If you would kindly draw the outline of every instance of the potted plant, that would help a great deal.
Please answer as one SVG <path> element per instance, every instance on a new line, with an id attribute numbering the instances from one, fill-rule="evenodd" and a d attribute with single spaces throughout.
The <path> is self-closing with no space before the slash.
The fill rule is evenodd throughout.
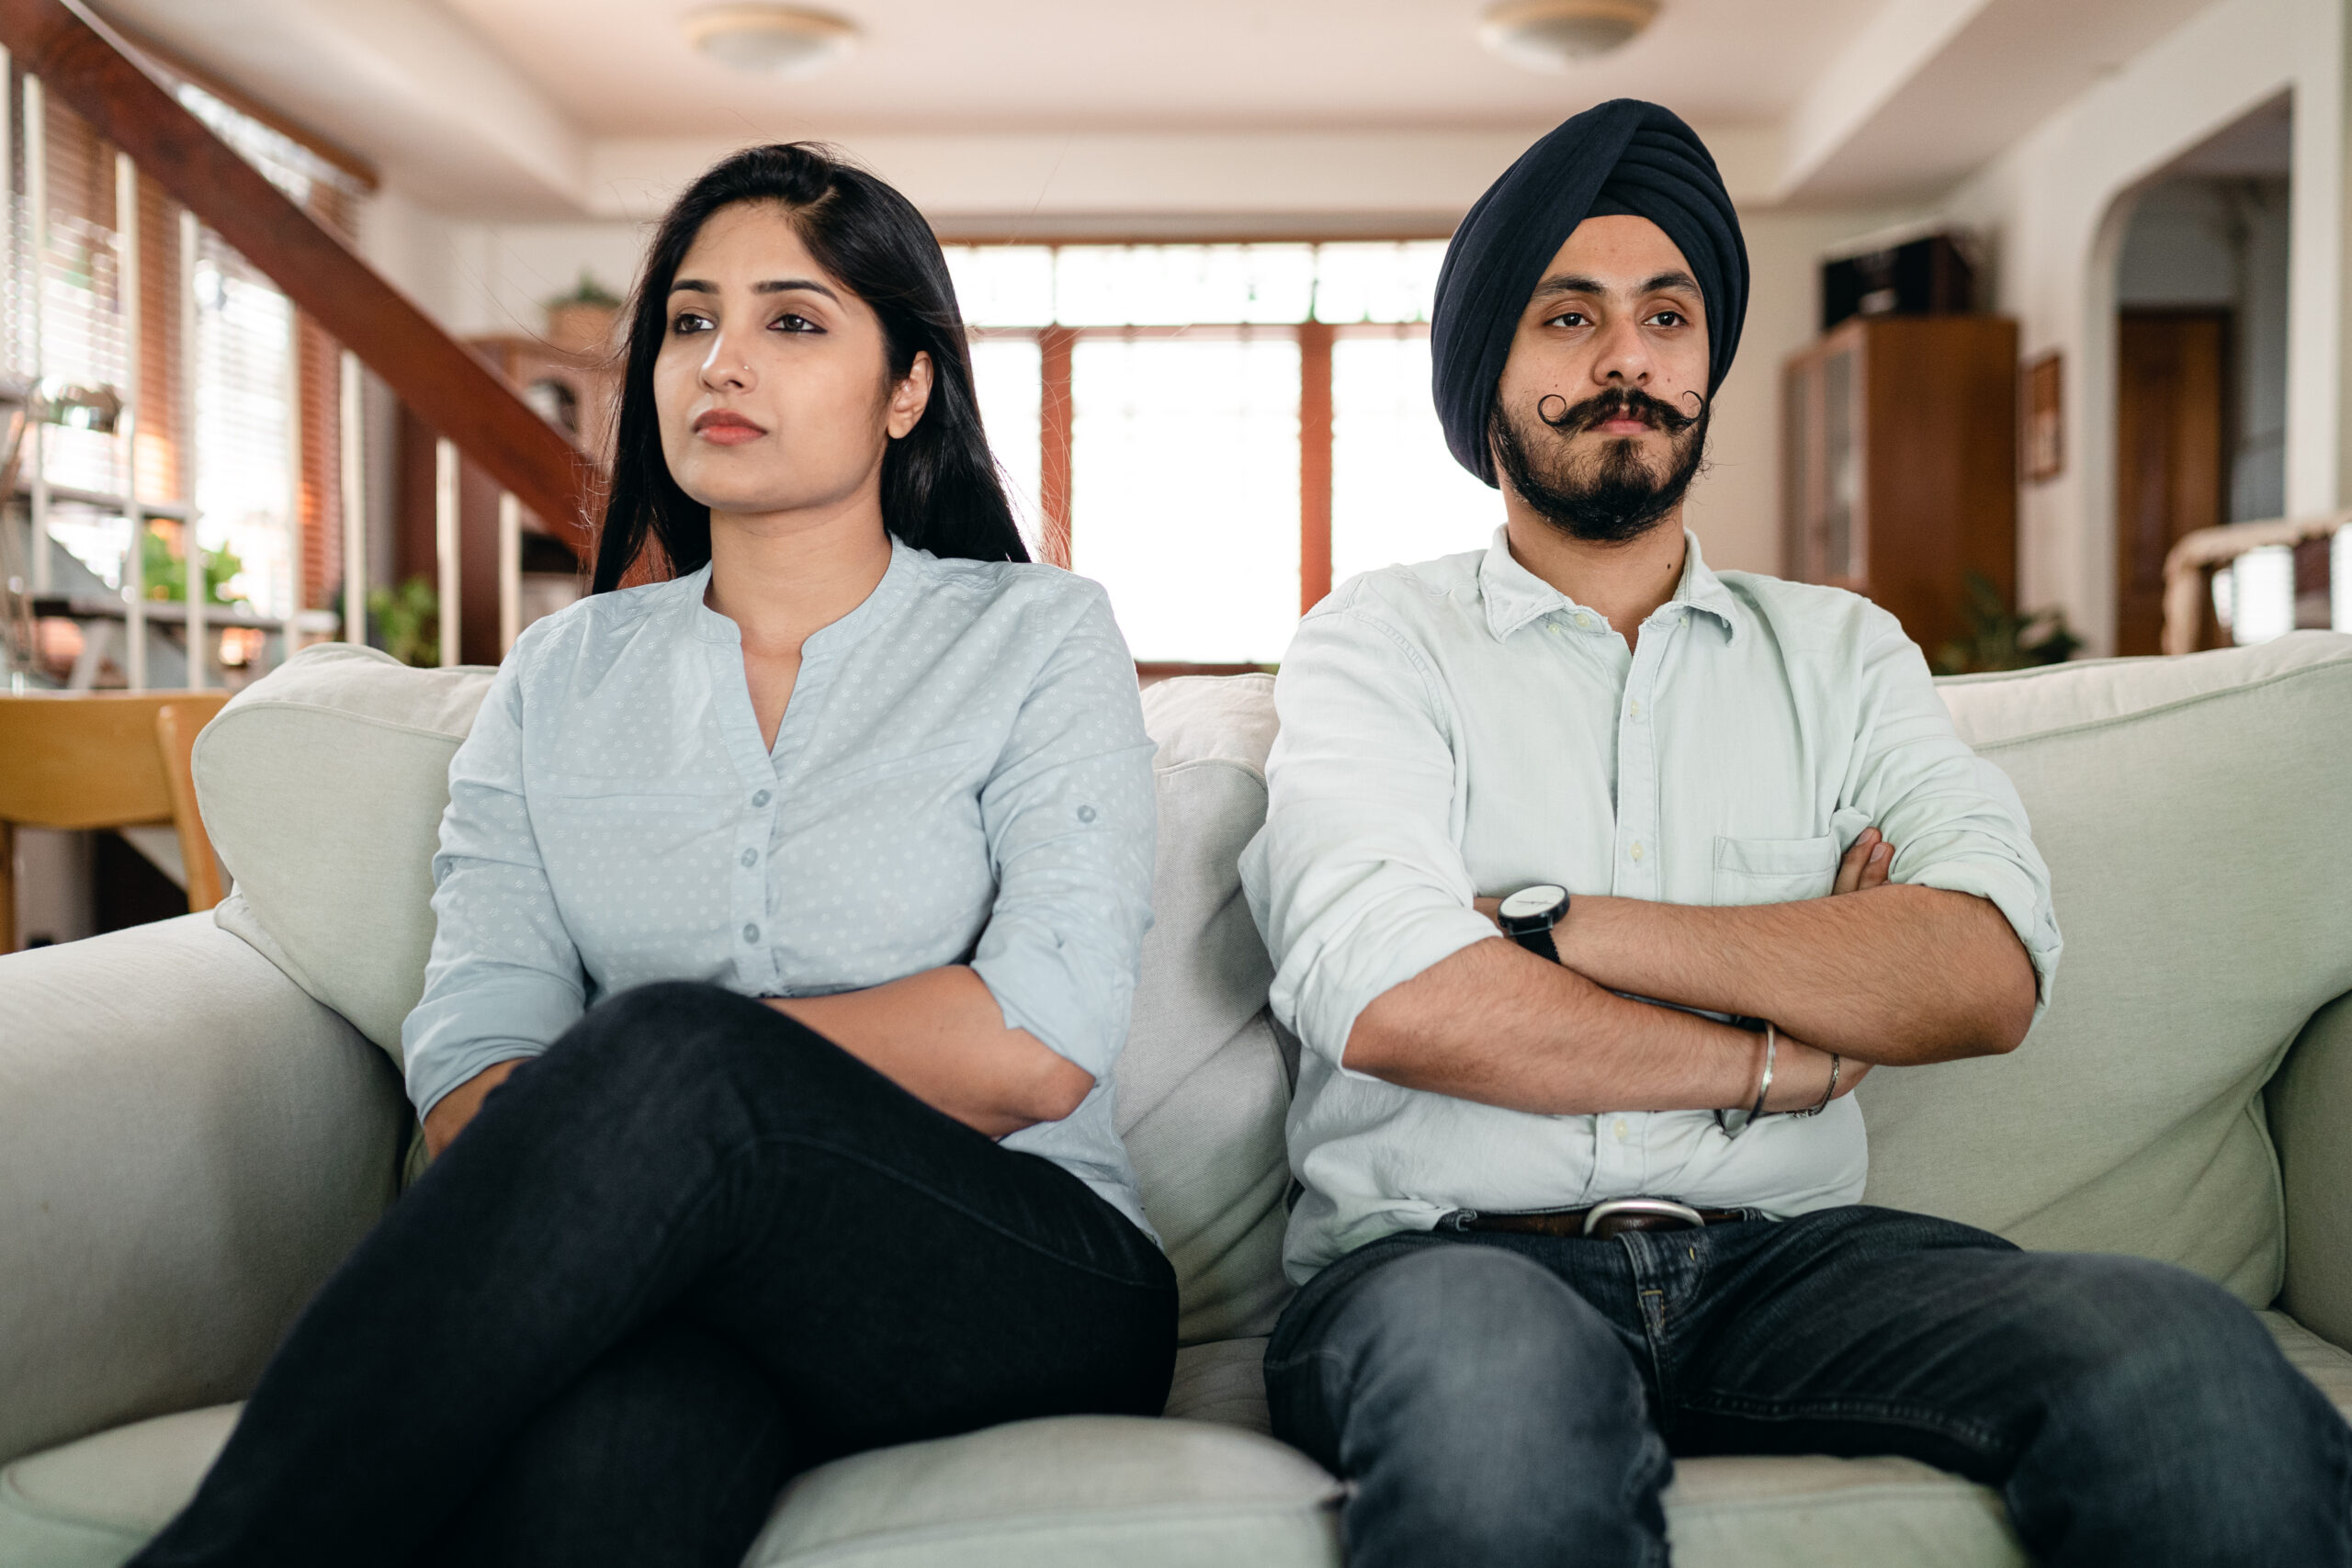
<path id="1" fill-rule="evenodd" d="M 611 354 L 615 345 L 616 327 L 623 301 L 596 280 L 592 272 L 583 268 L 577 285 L 569 292 L 547 302 L 548 342 L 562 352 L 599 357 Z"/>

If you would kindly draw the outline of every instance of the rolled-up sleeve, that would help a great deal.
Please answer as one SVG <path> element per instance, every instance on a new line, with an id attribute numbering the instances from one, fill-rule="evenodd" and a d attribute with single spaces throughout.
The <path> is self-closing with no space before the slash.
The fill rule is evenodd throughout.
<path id="1" fill-rule="evenodd" d="M 1897 851 L 1888 874 L 1895 882 L 1971 894 L 1989 900 L 2011 925 L 2031 961 L 2037 978 L 2037 1017 L 2047 1007 L 2062 947 L 2047 866 L 2032 843 L 2027 814 L 2013 784 L 1997 766 L 1979 757 L 1960 739 L 1929 676 L 1924 659 L 1892 616 L 1872 612 L 1864 648 L 1854 773 L 1843 792 L 1846 803 L 1863 811 Z"/>
<path id="2" fill-rule="evenodd" d="M 404 1022 L 402 1039 L 407 1091 L 421 1116 L 446 1094 L 499 1061 L 538 1055 L 582 1014 L 584 993 L 582 961 L 556 906 L 527 811 L 523 784 L 524 673 L 532 639 L 526 635 L 497 674 L 468 737 L 451 761 L 447 806 L 433 865 L 435 928 L 422 999 Z"/>
<path id="3" fill-rule="evenodd" d="M 1493 925 L 1473 908 L 1474 884 L 1457 844 L 1455 757 L 1450 709 L 1433 675 L 1408 642 L 1384 621 L 1341 604 L 1329 604 L 1303 622 L 1284 659 L 1274 688 L 1280 731 L 1268 761 L 1269 817 L 1241 857 L 1244 890 L 1277 970 L 1270 997 L 1274 1014 L 1309 1047 L 1339 1067 L 1356 1018 L 1374 998 L 1462 949 L 1496 934 Z"/>
<path id="4" fill-rule="evenodd" d="M 1008 1027 L 1022 1029 L 1101 1081 L 1107 1077 L 1125 1039 L 1150 908 L 1157 824 L 1151 741 L 1144 726 L 1134 663 L 1101 590 L 1089 583 L 1080 611 L 1044 660 L 978 801 L 999 889 L 970 964 L 994 995 Z"/>

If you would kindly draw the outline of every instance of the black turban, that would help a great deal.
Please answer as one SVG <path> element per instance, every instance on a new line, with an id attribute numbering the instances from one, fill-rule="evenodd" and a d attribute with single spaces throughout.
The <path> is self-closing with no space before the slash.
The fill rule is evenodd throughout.
<path id="1" fill-rule="evenodd" d="M 1634 99 L 1615 99 L 1571 118 L 1531 147 L 1481 197 L 1453 234 L 1439 276 L 1430 330 L 1434 400 L 1450 448 L 1459 462 L 1491 486 L 1496 482 L 1487 436 L 1492 402 L 1520 319 L 1544 269 L 1572 231 L 1588 217 L 1623 214 L 1649 219 L 1679 248 L 1701 288 L 1709 336 L 1711 397 L 1731 365 L 1744 319 L 1749 269 L 1736 216 L 1710 153 L 1690 127 L 1664 107 Z"/>

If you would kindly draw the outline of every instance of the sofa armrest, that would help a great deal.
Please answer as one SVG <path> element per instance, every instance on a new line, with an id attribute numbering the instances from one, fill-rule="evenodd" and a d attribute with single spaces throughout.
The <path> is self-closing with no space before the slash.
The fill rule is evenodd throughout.
<path id="1" fill-rule="evenodd" d="M 233 1399 L 246 1392 L 296 1313 L 391 1200 L 408 1109 L 390 1063 L 351 1027 L 208 915 L 193 915 L 76 942 L 0 957 L 0 1461 L 130 1419 Z"/>
<path id="2" fill-rule="evenodd" d="M 2352 993 L 2324 1007 L 2307 1022 L 2267 1090 L 2267 1115 L 2281 1162 L 2286 1208 L 2286 1269 L 2280 1306 L 2306 1326 L 2339 1346 L 2352 1348 Z"/>

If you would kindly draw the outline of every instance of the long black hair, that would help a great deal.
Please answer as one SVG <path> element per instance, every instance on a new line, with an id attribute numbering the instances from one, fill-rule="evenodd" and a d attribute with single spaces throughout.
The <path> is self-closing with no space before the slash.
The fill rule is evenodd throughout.
<path id="1" fill-rule="evenodd" d="M 592 592 L 615 590 L 652 538 L 677 576 L 697 570 L 711 558 L 709 511 L 679 488 L 663 454 L 653 390 L 654 364 L 668 330 L 670 289 L 685 254 L 712 214 L 737 202 L 778 202 L 816 262 L 875 310 L 880 321 L 892 383 L 908 375 L 918 352 L 931 356 L 933 384 L 925 412 L 910 434 L 888 443 L 880 473 L 884 525 L 898 538 L 939 556 L 990 560 L 1028 561 L 979 420 L 962 318 L 941 249 L 926 220 L 899 191 L 815 143 L 791 143 L 746 148 L 707 170 L 673 204 L 654 236 L 631 309 L 610 488 L 597 546 Z"/>

